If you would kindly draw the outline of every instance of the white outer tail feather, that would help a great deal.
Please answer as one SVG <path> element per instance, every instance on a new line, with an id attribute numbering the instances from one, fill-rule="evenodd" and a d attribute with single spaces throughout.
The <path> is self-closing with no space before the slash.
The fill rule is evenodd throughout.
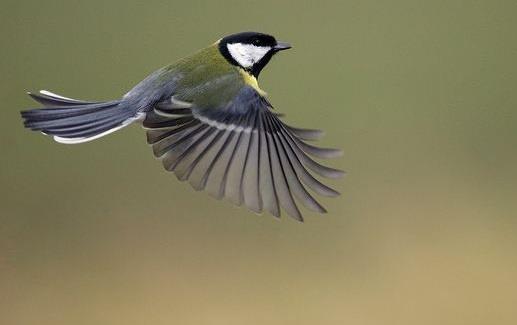
<path id="1" fill-rule="evenodd" d="M 126 120 L 119 125 L 111 129 L 107 130 L 103 132 L 90 137 L 67 138 L 65 137 L 53 136 L 54 141 L 63 144 L 76 144 L 88 142 L 102 137 L 117 131 L 131 124 L 136 121 L 141 121 L 145 117 L 145 113 L 139 113 L 134 117 L 130 118 Z"/>
<path id="2" fill-rule="evenodd" d="M 50 96 L 48 97 L 53 97 L 58 99 L 62 99 L 72 101 L 79 102 L 78 100 L 62 96 L 51 92 L 47 90 L 40 90 L 39 93 L 43 95 Z"/>

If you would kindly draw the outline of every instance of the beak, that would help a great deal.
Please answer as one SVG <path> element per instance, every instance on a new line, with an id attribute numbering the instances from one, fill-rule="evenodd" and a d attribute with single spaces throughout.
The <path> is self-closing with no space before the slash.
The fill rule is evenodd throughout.
<path id="1" fill-rule="evenodd" d="M 276 42 L 278 43 L 274 46 L 274 50 L 277 51 L 279 51 L 286 50 L 291 48 L 291 45 L 289 43 L 281 42 Z"/>

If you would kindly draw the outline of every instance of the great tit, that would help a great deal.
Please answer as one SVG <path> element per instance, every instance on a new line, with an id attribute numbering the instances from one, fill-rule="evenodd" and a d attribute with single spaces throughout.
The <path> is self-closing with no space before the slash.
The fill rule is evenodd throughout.
<path id="1" fill-rule="evenodd" d="M 266 211 L 279 218 L 281 206 L 292 218 L 303 221 L 297 202 L 314 211 L 325 213 L 325 208 L 316 201 L 306 188 L 320 195 L 333 197 L 340 194 L 317 180 L 308 170 L 326 178 L 337 178 L 343 175 L 342 171 L 321 165 L 310 157 L 323 158 L 335 157 L 341 154 L 341 150 L 315 147 L 303 141 L 319 139 L 323 131 L 292 127 L 280 120 L 281 114 L 274 112 L 265 92 L 258 85 L 257 78 L 264 67 L 276 53 L 291 48 L 289 44 L 276 41 L 273 36 L 255 32 L 242 32 L 225 37 L 192 55 L 155 71 L 119 99 L 107 101 L 87 101 L 68 98 L 43 90 L 28 95 L 45 107 L 21 112 L 25 127 L 53 137 L 58 143 L 73 144 L 87 142 L 114 132 L 137 121 L 141 122 L 147 133 L 147 141 L 152 147 L 155 156 L 161 160 L 166 170 L 174 172 L 180 181 L 189 181 L 195 190 L 205 190 L 217 199 L 226 198 L 236 205 L 243 205 L 257 213 Z"/>

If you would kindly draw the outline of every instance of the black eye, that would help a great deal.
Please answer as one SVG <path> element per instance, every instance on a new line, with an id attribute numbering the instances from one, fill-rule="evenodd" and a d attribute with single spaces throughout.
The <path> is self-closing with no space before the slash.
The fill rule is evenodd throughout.
<path id="1" fill-rule="evenodd" d="M 260 39 L 254 39 L 252 42 L 253 44 L 258 45 L 260 44 Z"/>

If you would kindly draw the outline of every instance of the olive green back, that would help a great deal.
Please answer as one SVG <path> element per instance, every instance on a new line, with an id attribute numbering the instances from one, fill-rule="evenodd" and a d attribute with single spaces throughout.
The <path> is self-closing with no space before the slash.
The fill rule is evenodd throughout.
<path id="1" fill-rule="evenodd" d="M 175 95 L 178 99 L 190 102 L 194 102 L 195 105 L 210 108 L 216 108 L 230 101 L 244 84 L 242 76 L 239 72 L 237 67 L 230 64 L 220 53 L 217 44 L 211 46 L 201 50 L 196 53 L 166 67 L 163 74 L 162 78 L 178 78 Z"/>

